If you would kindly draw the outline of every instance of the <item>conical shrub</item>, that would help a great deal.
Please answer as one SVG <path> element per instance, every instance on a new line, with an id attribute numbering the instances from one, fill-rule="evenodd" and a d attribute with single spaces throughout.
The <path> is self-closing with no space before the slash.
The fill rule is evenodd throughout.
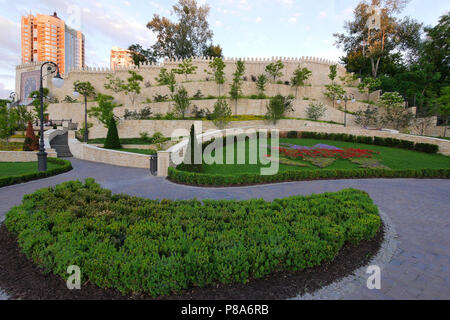
<path id="1" fill-rule="evenodd" d="M 121 146 L 117 128 L 116 122 L 113 116 L 110 120 L 109 123 L 108 130 L 106 140 L 104 146 L 104 148 L 111 149 L 121 149 Z"/>

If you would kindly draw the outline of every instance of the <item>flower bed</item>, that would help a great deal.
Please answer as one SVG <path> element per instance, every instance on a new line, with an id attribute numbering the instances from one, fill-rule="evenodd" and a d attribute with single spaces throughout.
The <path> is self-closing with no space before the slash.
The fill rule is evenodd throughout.
<path id="1" fill-rule="evenodd" d="M 154 201 L 123 195 L 114 195 L 109 191 L 101 188 L 91 178 L 85 182 L 68 182 L 52 188 L 43 189 L 24 197 L 22 205 L 14 208 L 7 214 L 5 224 L 8 230 L 18 237 L 18 242 L 24 253 L 38 265 L 46 270 L 67 278 L 67 266 L 76 265 L 81 268 L 82 283 L 90 282 L 100 287 L 116 289 L 123 293 L 146 293 L 155 297 L 176 293 L 191 287 L 202 287 L 215 284 L 246 283 L 252 279 L 263 277 L 277 271 L 295 271 L 320 265 L 332 261 L 346 243 L 355 244 L 374 238 L 381 226 L 377 208 L 365 192 L 352 189 L 312 196 L 297 196 L 268 202 L 261 200 L 237 201 Z"/>

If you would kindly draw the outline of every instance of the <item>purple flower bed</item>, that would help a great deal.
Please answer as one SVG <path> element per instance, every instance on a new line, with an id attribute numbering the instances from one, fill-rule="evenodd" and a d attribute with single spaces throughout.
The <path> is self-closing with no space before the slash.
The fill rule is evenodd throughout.
<path id="1" fill-rule="evenodd" d="M 296 150 L 312 150 L 316 149 L 335 150 L 342 150 L 342 149 L 335 146 L 333 146 L 325 144 L 318 144 L 312 147 L 302 146 L 292 144 L 282 143 L 281 146 Z"/>

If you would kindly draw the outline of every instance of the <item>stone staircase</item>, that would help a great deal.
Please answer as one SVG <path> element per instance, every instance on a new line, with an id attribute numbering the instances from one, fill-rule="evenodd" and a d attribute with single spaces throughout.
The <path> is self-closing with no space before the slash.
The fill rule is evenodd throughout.
<path id="1" fill-rule="evenodd" d="M 68 144 L 68 133 L 66 132 L 65 134 L 57 136 L 50 142 L 52 149 L 56 150 L 58 159 L 59 158 L 66 158 L 73 157 L 73 156 L 70 151 Z"/>

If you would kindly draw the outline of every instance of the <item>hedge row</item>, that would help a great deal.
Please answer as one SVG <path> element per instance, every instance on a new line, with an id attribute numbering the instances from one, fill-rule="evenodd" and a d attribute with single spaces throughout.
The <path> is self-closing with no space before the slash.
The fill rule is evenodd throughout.
<path id="1" fill-rule="evenodd" d="M 433 144 L 423 143 L 415 143 L 411 141 L 395 139 L 393 138 L 373 137 L 369 136 L 357 136 L 348 134 L 330 133 L 304 132 L 289 131 L 288 134 L 288 138 L 304 138 L 319 139 L 360 143 L 398 148 L 433 154 L 439 152 L 439 146 Z"/>
<path id="2" fill-rule="evenodd" d="M 270 175 L 266 176 L 258 174 L 222 175 L 192 173 L 179 170 L 175 168 L 171 167 L 168 172 L 168 179 L 174 182 L 191 185 L 212 186 L 234 186 L 259 184 L 285 182 L 294 181 L 317 180 L 378 178 L 433 178 L 450 179 L 450 169 L 398 169 L 394 170 L 386 169 L 365 169 L 361 168 L 355 169 L 332 169 L 310 170 L 296 170 L 280 172 L 274 175 Z"/>
<path id="3" fill-rule="evenodd" d="M 362 241 L 372 239 L 380 229 L 381 223 L 377 208 L 366 192 L 352 189 L 312 196 L 298 196 L 267 202 L 263 200 L 233 201 L 220 200 L 188 201 L 151 200 L 123 195 L 115 195 L 96 184 L 93 179 L 87 179 L 85 184 L 78 182 L 69 182 L 25 196 L 22 205 L 14 208 L 7 214 L 5 224 L 9 231 L 18 237 L 18 243 L 25 254 L 42 268 L 67 279 L 67 266 L 76 265 L 82 269 L 82 283 L 89 282 L 103 288 L 116 289 L 125 294 L 149 294 L 155 297 L 177 293 L 190 287 L 201 287 L 218 284 L 245 283 L 252 279 L 261 278 L 277 271 L 298 271 L 332 261 L 346 243 L 357 245 Z"/>
<path id="4" fill-rule="evenodd" d="M 55 158 L 47 158 L 48 162 L 60 165 L 60 167 L 55 168 L 48 170 L 44 172 L 36 172 L 19 175 L 16 176 L 0 177 L 0 188 L 3 187 L 15 184 L 17 184 L 48 177 L 63 173 L 71 170 L 72 166 L 71 162 L 66 160 Z"/>

